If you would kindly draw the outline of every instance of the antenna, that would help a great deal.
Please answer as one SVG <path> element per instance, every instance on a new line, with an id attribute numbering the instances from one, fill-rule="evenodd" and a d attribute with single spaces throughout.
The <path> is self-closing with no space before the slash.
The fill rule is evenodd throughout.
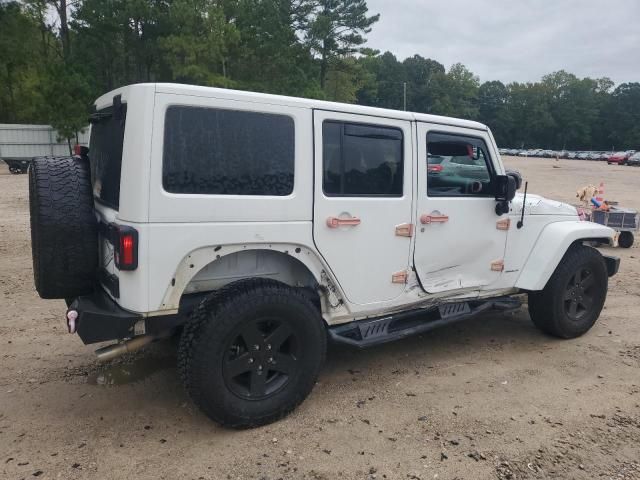
<path id="1" fill-rule="evenodd" d="M 528 182 L 525 182 L 525 185 L 524 194 L 520 220 L 517 223 L 517 229 L 521 229 L 523 227 L 524 223 L 523 223 L 525 211 L 526 201 L 527 194 Z"/>

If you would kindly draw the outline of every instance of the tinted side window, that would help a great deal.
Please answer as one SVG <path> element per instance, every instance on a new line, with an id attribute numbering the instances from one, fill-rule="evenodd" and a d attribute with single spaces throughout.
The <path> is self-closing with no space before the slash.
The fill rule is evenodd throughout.
<path id="1" fill-rule="evenodd" d="M 165 121 L 163 163 L 163 188 L 170 193 L 240 195 L 270 195 L 283 196 L 293 192 L 294 177 L 294 123 L 292 118 L 283 115 L 196 107 L 172 106 L 167 109 Z"/>
<path id="2" fill-rule="evenodd" d="M 323 126 L 323 190 L 325 194 L 332 196 L 401 196 L 403 192 L 403 132 L 395 128 L 330 121 L 324 121 Z"/>
<path id="3" fill-rule="evenodd" d="M 494 190 L 492 178 L 493 169 L 485 142 L 480 139 L 464 136 L 429 133 L 427 137 L 427 195 L 432 196 L 494 196 Z"/>

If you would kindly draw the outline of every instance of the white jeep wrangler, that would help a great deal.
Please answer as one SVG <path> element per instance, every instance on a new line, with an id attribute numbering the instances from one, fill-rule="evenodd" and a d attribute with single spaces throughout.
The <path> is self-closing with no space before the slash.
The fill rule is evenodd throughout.
<path id="1" fill-rule="evenodd" d="M 328 339 L 359 347 L 378 344 L 467 318 L 483 311 L 518 307 L 514 294 L 528 293 L 528 308 L 534 324 L 548 334 L 570 339 L 586 332 L 596 322 L 606 298 L 608 277 L 617 273 L 619 259 L 601 255 L 591 244 L 612 244 L 614 230 L 580 220 L 574 207 L 535 196 L 515 196 L 521 180 L 517 172 L 506 174 L 489 128 L 475 121 L 222 89 L 169 84 L 141 84 L 120 88 L 96 100 L 89 145 L 73 157 L 34 159 L 29 176 L 34 279 L 41 298 L 64 298 L 69 307 L 65 317 L 70 333 L 78 333 L 84 343 L 119 341 L 96 352 L 107 360 L 174 332 L 180 332 L 178 368 L 190 397 L 212 419 L 227 426 L 246 427 L 272 422 L 294 409 L 311 391 L 322 364 Z"/>

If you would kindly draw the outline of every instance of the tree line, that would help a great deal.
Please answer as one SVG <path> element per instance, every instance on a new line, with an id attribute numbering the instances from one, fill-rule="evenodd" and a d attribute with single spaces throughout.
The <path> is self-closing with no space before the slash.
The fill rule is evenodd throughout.
<path id="1" fill-rule="evenodd" d="M 0 0 L 0 123 L 49 123 L 69 139 L 86 125 L 91 103 L 100 95 L 120 86 L 138 82 L 176 82 L 282 94 L 397 109 L 412 111 L 474 119 L 489 124 L 500 146 L 600 150 L 640 148 L 640 82 L 615 84 L 608 78 L 581 78 L 564 71 L 554 72 L 533 83 L 489 81 L 483 82 L 461 63 L 447 68 L 437 61 L 417 55 L 401 60 L 392 53 L 365 48 L 366 37 L 380 17 L 368 11 L 366 0 L 32 0 L 14 1 Z"/>

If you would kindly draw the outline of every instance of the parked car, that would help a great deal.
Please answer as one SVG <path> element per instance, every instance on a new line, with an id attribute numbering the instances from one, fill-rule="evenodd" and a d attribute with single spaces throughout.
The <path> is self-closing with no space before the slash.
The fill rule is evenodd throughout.
<path id="1" fill-rule="evenodd" d="M 487 173 L 485 160 L 482 156 L 474 155 L 453 155 L 455 156 L 428 155 L 427 169 L 428 175 L 434 175 L 447 176 L 453 178 L 459 177 L 477 180 L 481 182 L 491 181 Z M 479 183 L 474 186 L 479 187 Z"/>
<path id="2" fill-rule="evenodd" d="M 628 158 L 627 160 L 627 164 L 630 165 L 636 166 L 640 166 L 640 152 L 636 153 L 635 153 Z"/>
<path id="3" fill-rule="evenodd" d="M 558 338 L 575 338 L 587 332 L 597 321 L 607 296 L 608 278 L 618 271 L 619 259 L 601 254 L 592 244 L 612 245 L 615 232 L 608 227 L 580 220 L 575 207 L 533 195 L 516 195 L 520 177 L 505 171 L 489 128 L 477 122 L 415 113 L 216 88 L 173 84 L 143 84 L 123 87 L 96 99 L 89 146 L 76 157 L 36 158 L 28 171 L 34 280 L 41 298 L 66 299 L 65 326 L 88 344 L 117 340 L 97 351 L 99 360 L 109 360 L 170 335 L 179 335 L 178 370 L 188 395 L 209 418 L 229 427 L 253 427 L 280 419 L 304 400 L 314 387 L 326 354 L 327 340 L 361 348 L 388 342 L 490 311 L 517 308 L 520 294 L 528 295 L 528 310 L 536 327 Z M 439 172 L 429 168 L 434 159 L 441 159 Z"/>
<path id="4" fill-rule="evenodd" d="M 585 160 L 589 159 L 589 152 L 581 152 L 577 154 L 576 158 L 578 159 Z"/>
<path id="5" fill-rule="evenodd" d="M 627 161 L 630 155 L 626 152 L 621 151 L 615 153 L 611 155 L 607 158 L 607 163 L 609 164 L 613 164 L 624 165 Z"/>

